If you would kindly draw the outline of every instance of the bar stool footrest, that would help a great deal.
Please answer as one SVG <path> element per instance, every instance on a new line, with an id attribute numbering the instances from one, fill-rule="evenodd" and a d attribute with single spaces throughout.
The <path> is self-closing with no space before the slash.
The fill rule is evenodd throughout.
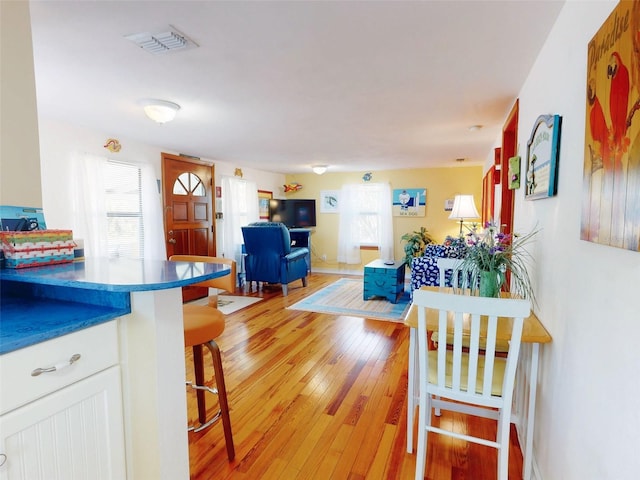
<path id="1" fill-rule="evenodd" d="M 221 418 L 222 414 L 221 408 L 216 413 L 211 419 L 206 422 L 199 425 L 190 425 L 187 427 L 187 431 L 197 433 L 209 427 L 215 423 Z M 195 390 L 200 390 L 208 392 L 217 395 L 219 391 L 215 388 L 213 388 L 206 386 L 197 385 L 187 380 L 186 385 L 187 386 Z"/>

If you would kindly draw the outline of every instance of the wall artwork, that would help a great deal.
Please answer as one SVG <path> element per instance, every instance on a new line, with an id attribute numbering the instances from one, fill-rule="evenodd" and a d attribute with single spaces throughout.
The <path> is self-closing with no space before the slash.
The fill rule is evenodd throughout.
<path id="1" fill-rule="evenodd" d="M 640 252 L 640 0 L 620 2 L 588 44 L 585 141 L 581 227 L 581 239 L 597 243 Z"/>
<path id="2" fill-rule="evenodd" d="M 320 191 L 320 213 L 339 213 L 339 191 Z"/>
<path id="3" fill-rule="evenodd" d="M 406 188 L 404 189 L 393 189 L 393 199 L 392 210 L 394 216 L 404 216 L 421 217 L 426 215 L 426 188 Z"/>
<path id="4" fill-rule="evenodd" d="M 508 163 L 509 165 L 509 190 L 520 189 L 520 176 L 521 160 L 520 156 L 515 156 L 510 158 Z"/>
<path id="5" fill-rule="evenodd" d="M 259 214 L 259 219 L 269 220 L 269 200 L 272 199 L 273 195 L 271 191 L 258 190 Z"/>
<path id="6" fill-rule="evenodd" d="M 561 117 L 557 115 L 541 115 L 535 122 L 527 145 L 526 182 L 525 198 L 529 200 L 546 198 L 556 195 L 557 191 L 559 149 L 561 122 Z"/>

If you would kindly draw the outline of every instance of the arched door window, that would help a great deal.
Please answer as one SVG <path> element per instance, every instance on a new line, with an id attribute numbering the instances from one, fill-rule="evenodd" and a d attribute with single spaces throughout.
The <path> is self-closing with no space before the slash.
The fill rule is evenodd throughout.
<path id="1" fill-rule="evenodd" d="M 190 172 L 183 172 L 178 177 L 174 183 L 173 188 L 173 195 L 186 195 L 190 194 L 194 196 L 206 196 L 205 188 L 200 178 L 196 175 Z"/>

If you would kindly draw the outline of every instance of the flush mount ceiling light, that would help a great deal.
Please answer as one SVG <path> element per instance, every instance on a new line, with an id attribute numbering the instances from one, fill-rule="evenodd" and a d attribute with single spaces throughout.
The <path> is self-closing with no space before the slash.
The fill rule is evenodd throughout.
<path id="1" fill-rule="evenodd" d="M 483 126 L 481 125 L 472 125 L 468 127 L 468 130 L 473 132 L 482 129 Z"/>
<path id="2" fill-rule="evenodd" d="M 151 119 L 158 123 L 165 123 L 173 120 L 180 109 L 179 105 L 175 103 L 167 101 L 154 99 L 145 99 L 140 102 L 144 109 L 145 114 Z"/>
<path id="3" fill-rule="evenodd" d="M 326 165 L 314 165 L 313 167 L 312 165 L 312 170 L 315 174 L 320 175 L 324 174 L 327 170 L 328 166 Z"/>

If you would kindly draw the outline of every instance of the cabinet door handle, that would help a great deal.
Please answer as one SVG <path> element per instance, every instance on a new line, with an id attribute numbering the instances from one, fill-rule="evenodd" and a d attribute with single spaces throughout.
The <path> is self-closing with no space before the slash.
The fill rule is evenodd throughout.
<path id="1" fill-rule="evenodd" d="M 36 368 L 31 372 L 31 376 L 38 376 L 43 373 L 54 372 L 66 368 L 70 366 L 76 362 L 81 358 L 81 354 L 73 354 L 67 362 L 63 362 L 50 367 L 44 368 Z"/>

